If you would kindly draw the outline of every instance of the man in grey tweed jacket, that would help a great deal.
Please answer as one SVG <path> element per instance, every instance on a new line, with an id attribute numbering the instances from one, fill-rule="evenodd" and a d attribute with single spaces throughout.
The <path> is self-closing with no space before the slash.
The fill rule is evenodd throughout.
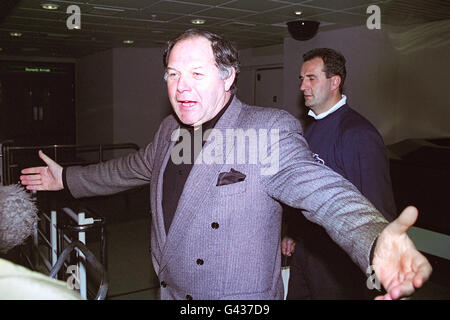
<path id="1" fill-rule="evenodd" d="M 372 264 L 387 293 L 383 298 L 394 299 L 410 294 L 428 278 L 431 272 L 430 264 L 416 249 L 406 234 L 406 229 L 413 224 L 417 214 L 416 208 L 409 208 L 390 225 L 358 191 L 353 185 L 326 167 L 315 162 L 303 136 L 300 122 L 283 110 L 248 106 L 234 97 L 234 86 L 239 67 L 236 49 L 221 37 L 205 31 L 189 30 L 169 43 L 165 58 L 168 93 L 175 114 L 164 119 L 151 143 L 136 153 L 92 166 L 62 168 L 41 152 L 39 154 L 48 166 L 24 169 L 20 180 L 31 190 L 60 190 L 66 186 L 74 197 L 82 197 L 111 194 L 149 183 L 152 221 L 151 232 L 151 252 L 153 265 L 161 283 L 161 299 L 282 299 L 283 289 L 280 271 L 280 230 L 282 209 L 280 203 L 302 209 L 308 219 L 323 226 L 334 240 L 347 252 L 364 272 Z M 186 160 L 184 156 L 191 144 L 184 145 L 183 154 L 179 152 L 181 135 L 184 142 L 191 132 L 201 132 L 201 125 L 219 116 L 220 117 L 208 134 L 185 183 L 173 219 L 167 233 L 164 224 L 165 217 L 162 206 L 164 173 L 169 161 L 176 163 Z M 180 123 L 192 127 L 193 131 L 185 131 Z M 371 260 L 372 247 L 375 251 Z"/>

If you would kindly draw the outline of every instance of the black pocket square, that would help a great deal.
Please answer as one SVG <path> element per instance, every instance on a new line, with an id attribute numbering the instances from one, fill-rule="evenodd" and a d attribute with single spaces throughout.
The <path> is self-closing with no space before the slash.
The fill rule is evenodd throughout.
<path id="1" fill-rule="evenodd" d="M 246 177 L 246 175 L 242 173 L 231 168 L 229 172 L 222 172 L 220 173 L 218 178 L 217 185 L 215 186 L 220 186 L 232 184 L 239 182 L 244 181 Z"/>

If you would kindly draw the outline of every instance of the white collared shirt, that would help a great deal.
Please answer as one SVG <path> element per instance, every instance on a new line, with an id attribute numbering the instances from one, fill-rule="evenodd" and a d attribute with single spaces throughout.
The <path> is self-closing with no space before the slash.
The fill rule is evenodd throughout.
<path id="1" fill-rule="evenodd" d="M 342 93 L 342 97 L 333 107 L 326 111 L 318 115 L 317 115 L 311 110 L 309 110 L 308 115 L 312 117 L 317 120 L 323 119 L 324 118 L 330 114 L 334 112 L 344 105 L 346 102 L 347 97 L 343 94 Z"/>

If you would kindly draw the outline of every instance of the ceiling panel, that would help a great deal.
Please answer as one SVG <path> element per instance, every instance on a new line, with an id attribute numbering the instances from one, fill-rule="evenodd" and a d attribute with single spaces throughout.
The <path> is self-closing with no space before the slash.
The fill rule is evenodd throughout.
<path id="1" fill-rule="evenodd" d="M 264 0 L 78 0 L 21 0 L 11 11 L 2 14 L 7 16 L 0 24 L 0 55 L 25 55 L 78 57 L 101 50 L 126 46 L 121 42 L 125 39 L 135 40 L 134 47 L 153 47 L 162 46 L 168 40 L 188 28 L 196 27 L 189 22 L 194 18 L 200 17 L 205 19 L 206 23 L 199 27 L 221 34 L 236 42 L 239 48 L 248 48 L 283 43 L 283 38 L 289 36 L 286 25 L 287 21 L 297 20 L 302 18 L 321 21 L 321 30 L 333 29 L 366 24 L 367 15 L 366 11 L 368 4 L 376 4 L 380 6 L 382 23 L 393 25 L 411 25 L 446 19 L 450 19 L 450 1 L 446 0 Z M 81 11 L 81 30 L 68 30 L 66 23 L 67 16 L 66 9 L 71 4 L 78 5 Z M 40 5 L 43 1 L 57 4 L 61 7 L 55 11 L 43 10 Z M 8 34 L 12 31 L 20 31 L 24 35 L 19 38 L 13 38 Z M 302 10 L 302 16 L 293 15 L 296 10 Z"/>
<path id="2" fill-rule="evenodd" d="M 87 4 L 94 6 L 105 6 L 114 7 L 129 8 L 140 9 L 145 8 L 159 1 L 157 0 L 92 0 L 90 1 L 86 1 Z"/>
<path id="3" fill-rule="evenodd" d="M 352 8 L 363 5 L 368 6 L 376 3 L 380 1 L 374 0 L 340 0 L 336 1 L 324 0 L 313 0 L 305 4 L 309 6 L 322 7 L 326 7 L 333 10 L 343 10 L 348 8 Z"/>
<path id="4" fill-rule="evenodd" d="M 260 25 L 253 30 L 255 31 L 262 32 L 266 33 L 273 34 L 280 36 L 286 36 L 289 34 L 288 31 L 287 26 L 283 26 L 265 25 Z"/>
<path id="5" fill-rule="evenodd" d="M 262 13 L 249 16 L 245 17 L 245 21 L 262 23 L 265 24 L 269 24 L 284 23 L 291 20 L 295 20 L 290 17 L 281 15 L 277 15 L 270 12 L 266 13 Z M 237 21 L 242 20 L 240 19 L 236 19 Z"/>
<path id="6" fill-rule="evenodd" d="M 161 12 L 165 13 L 184 14 L 192 14 L 197 12 L 203 9 L 207 8 L 207 6 L 196 4 L 192 4 L 180 2 L 160 1 L 153 5 L 152 5 L 147 8 L 149 12 L 154 12 L 156 13 Z"/>
<path id="7" fill-rule="evenodd" d="M 201 4 L 209 6 L 215 6 L 220 5 L 231 1 L 233 0 L 180 0 L 176 2 L 181 2 L 193 4 Z"/>
<path id="8" fill-rule="evenodd" d="M 321 21 L 319 22 L 333 23 L 345 26 L 345 25 L 350 26 L 358 25 L 362 26 L 366 25 L 367 18 L 368 17 L 355 14 L 351 14 L 342 12 L 337 12 L 333 13 L 325 14 L 322 15 L 314 16 L 314 20 Z"/>
<path id="9" fill-rule="evenodd" d="M 191 22 L 191 20 L 196 19 L 205 19 L 209 22 L 208 23 L 209 26 L 213 26 L 224 22 L 227 19 L 214 18 L 210 17 L 206 17 L 202 15 L 182 15 L 177 18 L 172 20 L 173 21 L 179 23 L 184 24 L 186 29 L 193 27 L 194 27 Z M 207 26 L 202 26 L 205 27 Z"/>
<path id="10" fill-rule="evenodd" d="M 289 17 L 293 20 L 304 18 L 306 18 L 314 15 L 327 13 L 334 12 L 331 10 L 327 10 L 329 9 L 323 8 L 310 7 L 303 5 L 295 5 L 293 6 L 289 6 L 269 11 L 271 12 L 271 13 L 279 15 L 283 15 L 287 17 Z M 295 13 L 296 11 L 300 11 L 302 12 L 300 16 L 296 15 Z"/>
<path id="11" fill-rule="evenodd" d="M 50 19 L 54 20 L 65 19 L 68 15 L 64 12 L 58 11 L 50 11 L 41 9 L 27 8 L 17 8 L 19 9 L 14 9 L 11 16 L 31 17 L 39 19 Z"/>
<path id="12" fill-rule="evenodd" d="M 238 9 L 251 11 L 254 12 L 260 12 L 264 11 L 278 8 L 283 6 L 290 5 L 282 2 L 276 2 L 268 0 L 260 0 L 256 1 L 248 0 L 240 0 L 238 1 L 232 1 L 225 4 L 222 6 L 226 7 Z"/>
<path id="13" fill-rule="evenodd" d="M 151 21 L 160 22 L 167 22 L 179 17 L 180 15 L 178 14 L 166 12 L 164 13 L 160 12 L 156 13 L 155 11 L 150 8 L 146 8 L 141 10 L 135 11 L 128 11 L 124 12 L 121 16 L 122 17 L 126 20 L 136 19 L 137 20 L 151 22 Z"/>
<path id="14" fill-rule="evenodd" d="M 205 10 L 199 11 L 198 14 L 203 16 L 206 17 L 211 17 L 227 19 L 236 19 L 245 16 L 249 15 L 248 11 L 245 11 L 220 7 L 214 7 Z"/>
<path id="15" fill-rule="evenodd" d="M 280 1 L 284 3 L 297 4 L 308 4 L 306 3 L 313 1 L 311 0 L 272 0 L 275 1 Z"/>

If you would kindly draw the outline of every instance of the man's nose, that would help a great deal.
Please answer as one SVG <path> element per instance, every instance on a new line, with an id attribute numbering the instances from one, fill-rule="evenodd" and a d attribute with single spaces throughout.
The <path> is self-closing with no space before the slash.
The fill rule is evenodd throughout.
<path id="1" fill-rule="evenodd" d="M 180 76 L 179 81 L 178 79 L 177 90 L 180 92 L 187 91 L 191 89 L 190 81 L 185 77 L 187 76 Z"/>
<path id="2" fill-rule="evenodd" d="M 300 91 L 305 91 L 307 89 L 307 85 L 305 80 L 301 80 L 300 85 Z"/>

